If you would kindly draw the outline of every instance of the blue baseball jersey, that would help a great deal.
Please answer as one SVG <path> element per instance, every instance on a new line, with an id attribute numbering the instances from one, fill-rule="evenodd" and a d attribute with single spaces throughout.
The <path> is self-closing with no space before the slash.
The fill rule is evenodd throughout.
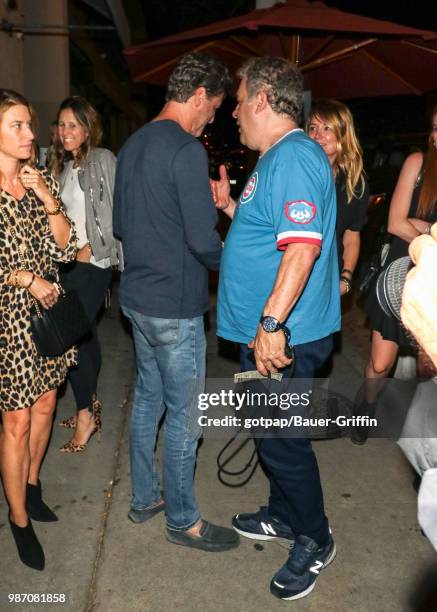
<path id="1" fill-rule="evenodd" d="M 286 323 L 290 330 L 292 343 L 296 345 L 321 339 L 340 329 L 340 309 L 339 276 L 335 235 L 336 215 L 336 197 L 332 171 L 327 158 L 321 147 L 298 128 L 286 134 L 260 158 L 238 201 L 233 220 L 225 242 L 220 271 L 218 302 L 217 335 L 226 339 L 241 343 L 248 343 L 254 338 L 267 298 L 271 294 L 284 251 L 289 243 L 309 243 L 321 246 L 320 255 L 315 262 L 305 288 L 291 311 Z"/>

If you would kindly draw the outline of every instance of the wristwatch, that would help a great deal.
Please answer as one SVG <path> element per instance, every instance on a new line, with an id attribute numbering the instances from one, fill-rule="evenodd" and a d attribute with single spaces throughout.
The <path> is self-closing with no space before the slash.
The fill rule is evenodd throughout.
<path id="1" fill-rule="evenodd" d="M 291 343 L 291 336 L 290 331 L 286 325 L 280 323 L 275 317 L 267 315 L 269 316 L 261 316 L 260 323 L 264 331 L 271 333 L 276 332 L 282 330 L 285 336 L 285 353 L 287 357 L 294 357 L 294 351 L 293 347 Z"/>
<path id="2" fill-rule="evenodd" d="M 260 323 L 264 331 L 271 333 L 276 332 L 286 327 L 278 321 L 275 317 L 267 315 L 269 316 L 261 316 Z"/>

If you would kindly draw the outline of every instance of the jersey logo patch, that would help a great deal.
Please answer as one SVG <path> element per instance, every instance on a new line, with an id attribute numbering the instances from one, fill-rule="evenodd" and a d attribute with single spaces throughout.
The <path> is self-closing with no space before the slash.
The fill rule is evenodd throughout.
<path id="1" fill-rule="evenodd" d="M 316 214 L 316 206 L 312 203 L 303 200 L 294 201 L 286 202 L 285 207 L 285 214 L 288 219 L 294 223 L 299 224 L 308 224 L 315 218 Z"/>
<path id="2" fill-rule="evenodd" d="M 258 182 L 258 172 L 255 172 L 248 181 L 241 194 L 240 199 L 240 204 L 243 205 L 249 202 L 254 196 L 257 188 Z"/>

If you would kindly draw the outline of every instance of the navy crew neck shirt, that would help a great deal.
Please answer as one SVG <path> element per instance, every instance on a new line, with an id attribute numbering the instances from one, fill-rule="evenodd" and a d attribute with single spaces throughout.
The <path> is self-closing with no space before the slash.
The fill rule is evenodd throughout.
<path id="1" fill-rule="evenodd" d="M 204 314 L 209 309 L 208 288 L 208 269 L 219 270 L 222 245 L 216 228 L 217 214 L 212 197 L 208 174 L 208 161 L 206 151 L 199 141 L 170 119 L 148 123 L 132 135 L 122 148 L 118 157 L 115 182 L 113 226 L 114 234 L 122 240 L 125 259 L 125 268 L 121 276 L 119 295 L 120 304 L 144 315 L 165 318 L 190 318 Z"/>

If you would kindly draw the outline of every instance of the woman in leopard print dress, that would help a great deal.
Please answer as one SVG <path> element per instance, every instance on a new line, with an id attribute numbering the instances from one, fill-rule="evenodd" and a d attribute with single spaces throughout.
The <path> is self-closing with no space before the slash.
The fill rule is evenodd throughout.
<path id="1" fill-rule="evenodd" d="M 56 400 L 56 390 L 66 377 L 68 367 L 75 363 L 75 350 L 71 349 L 62 356 L 51 358 L 39 356 L 31 336 L 29 312 L 32 298 L 37 299 L 44 308 L 49 308 L 55 304 L 59 296 L 57 262 L 74 260 L 76 252 L 75 232 L 64 213 L 59 200 L 57 182 L 45 172 L 40 172 L 32 166 L 34 150 L 32 125 L 33 113 L 26 99 L 12 91 L 0 89 L 0 408 L 2 412 L 3 430 L 0 436 L 0 465 L 5 494 L 10 508 L 9 521 L 21 561 L 32 568 L 42 570 L 44 566 L 44 553 L 32 527 L 31 519 L 43 521 L 54 521 L 58 518 L 42 501 L 39 471 L 48 442 Z"/>

